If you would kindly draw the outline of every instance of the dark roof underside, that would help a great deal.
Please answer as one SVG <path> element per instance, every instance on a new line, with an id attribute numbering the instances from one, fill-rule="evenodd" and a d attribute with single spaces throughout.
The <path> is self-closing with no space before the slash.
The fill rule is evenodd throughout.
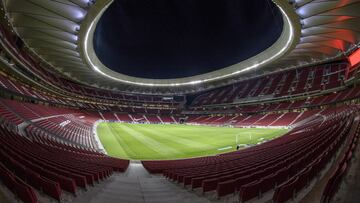
<path id="1" fill-rule="evenodd" d="M 102 16 L 95 31 L 94 42 L 94 47 L 97 55 L 104 65 L 113 70 L 130 76 L 159 79 L 177 78 L 197 75 L 220 69 L 239 62 L 253 56 L 271 46 L 281 34 L 283 23 L 281 14 L 277 7 L 269 0 L 186 0 L 115 0 Z"/>

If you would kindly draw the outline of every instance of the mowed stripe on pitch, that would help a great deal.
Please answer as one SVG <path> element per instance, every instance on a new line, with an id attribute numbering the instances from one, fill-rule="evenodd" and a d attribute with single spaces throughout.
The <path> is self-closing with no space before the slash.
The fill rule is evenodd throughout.
<path id="1" fill-rule="evenodd" d="M 125 138 L 123 133 L 119 133 L 118 130 L 117 126 L 116 126 L 109 124 L 108 123 L 108 128 L 110 129 L 112 134 L 116 139 L 118 143 L 118 145 L 121 151 L 124 151 L 127 157 L 132 157 L 136 156 L 136 153 L 132 150 L 130 146 L 128 146 L 124 138 Z"/>
<path id="2" fill-rule="evenodd" d="M 113 125 L 113 129 L 116 129 L 117 135 L 117 136 L 122 138 L 123 142 L 124 149 L 130 149 L 133 153 L 126 158 L 135 159 L 147 159 L 153 157 L 151 156 L 160 157 L 158 158 L 164 157 L 164 154 L 160 154 L 156 151 L 150 146 L 148 145 L 144 145 L 144 143 L 134 138 L 134 136 L 129 133 L 118 125 Z"/>
<path id="3" fill-rule="evenodd" d="M 209 127 L 205 129 L 201 127 L 197 126 L 188 126 L 189 129 L 185 130 L 181 130 L 181 132 L 175 131 L 175 129 L 173 130 L 169 130 L 169 134 L 173 134 L 177 139 L 180 138 L 188 140 L 195 143 L 202 143 L 203 148 L 204 152 L 206 149 L 207 151 L 212 149 L 216 151 L 218 147 L 219 148 L 235 143 L 235 134 L 236 129 L 232 129 Z M 225 132 L 229 130 L 231 130 L 231 132 Z"/>
<path id="4" fill-rule="evenodd" d="M 146 146 L 150 146 L 152 149 L 160 154 L 167 154 L 171 153 L 176 154 L 181 154 L 183 153 L 175 149 L 162 144 L 155 140 L 151 138 L 136 130 L 125 125 L 120 125 L 119 127 L 130 135 L 132 135 L 132 137 L 142 143 Z"/>
<path id="5" fill-rule="evenodd" d="M 118 138 L 117 134 L 112 132 L 111 127 L 112 129 L 112 126 L 106 123 L 106 125 L 104 125 L 98 126 L 97 130 L 97 134 L 107 153 L 113 155 L 120 156 L 124 156 L 128 157 L 129 156 L 126 149 L 123 149 L 122 145 L 121 144 L 122 141 L 118 139 Z"/>
<path id="6" fill-rule="evenodd" d="M 192 140 L 180 137 L 175 134 L 171 133 L 171 131 L 164 133 L 166 132 L 161 131 L 161 129 L 155 129 L 149 128 L 146 126 L 142 126 L 140 124 L 138 128 L 142 131 L 144 131 L 160 139 L 164 139 L 164 140 L 172 142 L 176 144 L 185 145 L 186 145 L 193 148 L 193 147 L 205 149 L 210 148 L 214 148 L 214 146 L 204 143 L 197 142 Z"/>
<path id="7" fill-rule="evenodd" d="M 230 145 L 222 140 L 223 141 L 212 142 L 208 142 L 208 140 L 203 138 L 208 137 L 209 133 L 205 134 L 200 133 L 198 128 L 191 131 L 183 132 L 179 132 L 172 126 L 166 126 L 146 124 L 139 124 L 137 125 L 129 125 L 129 126 L 139 130 L 146 134 L 151 134 L 153 138 L 158 140 L 166 145 L 171 146 L 183 152 L 188 156 L 193 157 L 211 155 L 219 153 L 218 148 L 224 147 L 228 147 Z M 197 140 L 201 142 L 200 138 L 202 138 L 203 143 L 191 140 L 198 136 Z M 182 158 L 185 156 L 174 155 L 173 158 Z M 219 134 L 211 130 L 210 129 L 212 135 Z M 187 142 L 188 146 L 181 142 L 181 141 Z M 165 127 L 166 131 L 162 132 Z M 159 136 L 159 134 L 163 134 Z M 225 150 L 230 151 L 231 150 Z"/>

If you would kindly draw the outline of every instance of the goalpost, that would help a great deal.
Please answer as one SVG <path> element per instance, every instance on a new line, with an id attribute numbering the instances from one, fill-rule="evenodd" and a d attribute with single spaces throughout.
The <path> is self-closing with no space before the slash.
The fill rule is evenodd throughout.
<path id="1" fill-rule="evenodd" d="M 239 142 L 238 136 L 241 134 L 236 134 L 235 137 L 236 146 L 238 146 L 239 145 L 238 140 Z M 248 133 L 250 139 L 250 143 L 252 140 L 252 134 L 253 133 L 249 132 Z"/>

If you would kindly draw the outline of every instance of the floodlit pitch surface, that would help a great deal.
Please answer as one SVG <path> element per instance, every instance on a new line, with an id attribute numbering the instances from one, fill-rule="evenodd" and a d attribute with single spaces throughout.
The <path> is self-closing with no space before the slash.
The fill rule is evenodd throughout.
<path id="1" fill-rule="evenodd" d="M 211 155 L 228 152 L 236 150 L 236 138 L 239 144 L 255 144 L 264 140 L 269 140 L 287 133 L 286 129 L 233 128 L 227 127 L 198 126 L 169 124 L 140 124 L 118 123 L 100 123 L 97 128 L 97 133 L 108 155 L 115 157 L 136 160 L 147 160 L 176 159 Z"/>

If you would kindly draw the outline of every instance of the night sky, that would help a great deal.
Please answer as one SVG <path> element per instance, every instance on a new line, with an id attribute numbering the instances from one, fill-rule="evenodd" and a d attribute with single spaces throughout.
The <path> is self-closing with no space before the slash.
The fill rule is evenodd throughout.
<path id="1" fill-rule="evenodd" d="M 281 34 L 283 23 L 280 11 L 270 0 L 115 0 L 101 18 L 95 31 L 94 40 L 94 47 L 97 55 L 104 65 L 118 72 L 132 76 L 159 79 L 191 76 L 208 72 L 232 65 L 259 53 L 272 45 Z"/>

